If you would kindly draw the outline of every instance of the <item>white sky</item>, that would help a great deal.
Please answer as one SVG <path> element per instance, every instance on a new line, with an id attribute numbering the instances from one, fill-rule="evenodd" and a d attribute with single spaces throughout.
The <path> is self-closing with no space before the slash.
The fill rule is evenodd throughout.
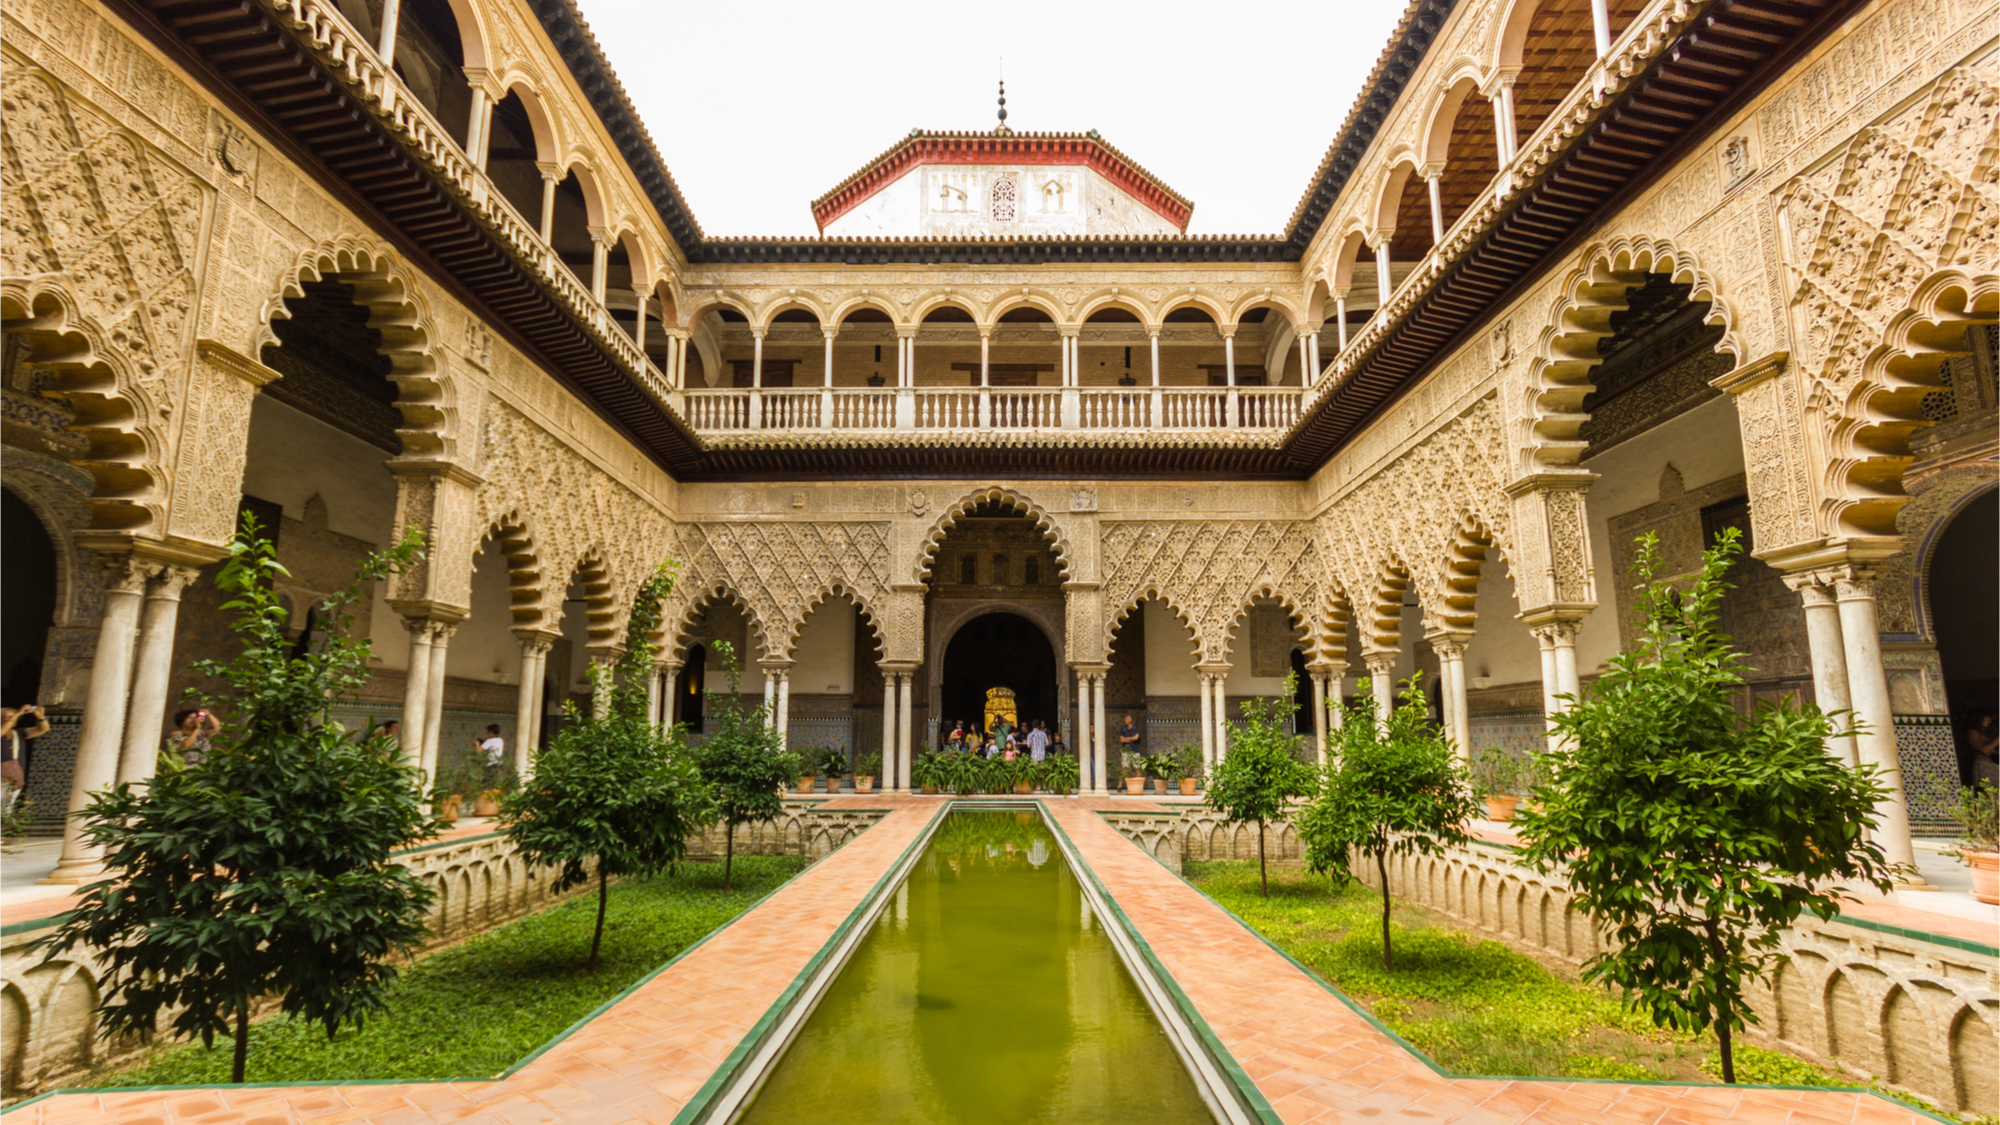
<path id="1" fill-rule="evenodd" d="M 783 0 L 667 4 L 657 0 L 582 0 L 580 5 L 704 229 L 709 235 L 814 235 L 808 203 L 914 129 L 983 131 L 994 127 L 999 60 L 1004 54 L 1010 126 L 1019 131 L 1100 131 L 1106 140 L 1195 204 L 1190 234 L 1276 234 L 1290 216 L 1406 5 L 1404 0 L 1262 0 L 1242 6 L 1172 0 L 1147 5 L 1083 0 L 983 5 L 887 0 L 843 7 Z"/>

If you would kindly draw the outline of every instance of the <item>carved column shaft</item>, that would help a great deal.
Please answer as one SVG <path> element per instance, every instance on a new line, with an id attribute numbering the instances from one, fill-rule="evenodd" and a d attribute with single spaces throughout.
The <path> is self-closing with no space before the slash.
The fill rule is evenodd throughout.
<path id="1" fill-rule="evenodd" d="M 155 773 L 164 733 L 179 607 L 182 593 L 200 574 L 192 567 L 162 566 L 150 580 L 142 610 L 132 693 L 117 781 L 136 785 L 148 781 Z"/>
<path id="2" fill-rule="evenodd" d="M 1855 731 L 1853 739 L 1859 761 L 1882 770 L 1881 782 L 1891 791 L 1877 806 L 1876 839 L 1891 863 L 1913 865 L 1914 856 L 1908 820 L 1907 791 L 1901 774 L 1891 700 L 1881 654 L 1874 590 L 1875 573 L 1855 567 L 1836 580 L 1835 586 Z"/>
<path id="3" fill-rule="evenodd" d="M 1375 711 L 1375 723 L 1379 733 L 1387 735 L 1389 717 L 1395 707 L 1393 675 L 1398 658 L 1397 652 L 1366 654 L 1364 661 L 1369 673 L 1369 685 Z"/>
<path id="4" fill-rule="evenodd" d="M 427 778 L 436 778 L 439 763 L 449 642 L 456 629 L 456 624 L 435 623 L 428 667 L 422 766 Z"/>
<path id="5" fill-rule="evenodd" d="M 144 589 L 153 572 L 151 565 L 126 557 L 106 561 L 107 576 L 102 611 L 67 810 L 71 815 L 83 808 L 91 794 L 115 783 L 129 698 L 130 672 L 136 649 Z M 102 870 L 98 850 L 83 837 L 83 821 L 72 815 L 64 820 L 63 843 L 57 867 L 41 882 L 53 884 L 74 884 L 93 881 Z"/>

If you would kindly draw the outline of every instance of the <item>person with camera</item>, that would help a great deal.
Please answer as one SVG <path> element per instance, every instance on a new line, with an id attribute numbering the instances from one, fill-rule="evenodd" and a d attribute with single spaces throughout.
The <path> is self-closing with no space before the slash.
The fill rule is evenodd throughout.
<path id="1" fill-rule="evenodd" d="M 222 723 L 208 709 L 191 709 L 177 712 L 174 718 L 175 728 L 165 738 L 165 751 L 184 766 L 196 765 L 202 761 L 211 748 L 211 741 L 222 729 Z"/>
<path id="2" fill-rule="evenodd" d="M 30 740 L 39 738 L 50 729 L 43 705 L 30 704 L 19 708 L 0 708 L 0 790 L 4 790 L 4 797 L 0 797 L 0 816 L 11 811 L 21 792 L 25 791 Z"/>

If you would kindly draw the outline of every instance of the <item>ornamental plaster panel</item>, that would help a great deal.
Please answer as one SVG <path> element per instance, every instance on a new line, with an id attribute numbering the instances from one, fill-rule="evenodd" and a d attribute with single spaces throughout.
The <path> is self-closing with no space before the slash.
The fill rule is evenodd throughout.
<path id="1" fill-rule="evenodd" d="M 809 615 L 829 596 L 843 593 L 855 601 L 865 619 L 880 632 L 891 583 L 890 525 L 886 522 L 756 521 L 686 523 L 677 528 L 673 552 L 684 570 L 667 608 L 666 620 L 679 623 L 691 619 L 701 601 L 720 588 L 731 592 L 749 609 L 762 634 L 762 661 L 788 661 Z M 680 636 L 670 638 L 670 651 L 679 651 Z"/>
<path id="2" fill-rule="evenodd" d="M 1320 642 L 1320 625 L 1329 597 L 1329 575 L 1322 561 L 1323 547 L 1312 523 L 1300 520 L 1157 520 L 1104 522 L 1102 536 L 1104 620 L 1098 624 L 1102 647 L 1109 649 L 1117 624 L 1145 598 L 1158 598 L 1180 617 L 1195 636 L 1203 664 L 1228 663 L 1237 625 L 1258 597 L 1273 598 L 1304 623 L 1316 649 Z"/>

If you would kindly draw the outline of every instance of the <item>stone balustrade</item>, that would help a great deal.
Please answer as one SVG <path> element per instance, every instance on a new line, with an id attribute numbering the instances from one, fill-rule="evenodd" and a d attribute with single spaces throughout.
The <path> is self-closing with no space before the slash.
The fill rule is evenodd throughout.
<path id="1" fill-rule="evenodd" d="M 1782 936 L 1781 947 L 1789 959 L 1767 984 L 1753 985 L 1749 996 L 1761 1020 L 1748 1037 L 1778 1044 L 1826 1067 L 1919 1095 L 1950 1111 L 1990 1115 L 2000 1110 L 2000 951 L 1989 945 L 1880 925 L 1848 915 L 1825 921 L 1809 915 Z M 1574 969 L 1604 946 L 1604 935 L 1570 903 L 1570 890 L 1559 876 L 1541 876 L 1513 863 L 1511 848 L 1477 843 L 1439 856 L 1396 856 L 1388 867 L 1392 895 L 1451 918 L 1466 930 Z M 1230 823 L 1203 808 L 1169 813 L 1105 813 L 1113 827 L 1177 872 L 1186 860 L 1256 860 L 1256 826 Z M 1298 858 L 1299 844 L 1289 823 L 1269 825 L 1268 857 Z M 1372 863 L 1354 865 L 1364 885 L 1380 887 Z"/>
<path id="2" fill-rule="evenodd" d="M 1304 390 L 1298 387 L 968 388 L 957 387 L 869 388 L 689 390 L 682 398 L 682 413 L 691 428 L 700 433 L 783 432 L 923 432 L 983 430 L 1020 433 L 1042 431 L 1163 433 L 1233 431 L 1280 436 L 1300 419 Z"/>

